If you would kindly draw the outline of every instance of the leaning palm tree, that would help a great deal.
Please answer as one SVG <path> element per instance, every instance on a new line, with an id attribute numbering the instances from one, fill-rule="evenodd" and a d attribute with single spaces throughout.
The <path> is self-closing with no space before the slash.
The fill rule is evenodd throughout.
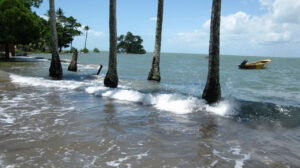
<path id="1" fill-rule="evenodd" d="M 52 53 L 52 57 L 51 64 L 49 70 L 49 76 L 56 78 L 62 78 L 62 75 L 63 73 L 58 51 L 58 42 L 56 24 L 56 17 L 55 13 L 54 0 L 49 0 L 50 10 L 50 21 L 51 35 Z"/>
<path id="2" fill-rule="evenodd" d="M 110 39 L 109 58 L 109 62 L 108 71 L 104 80 L 104 84 L 106 87 L 115 88 L 118 86 L 117 64 L 117 37 L 116 18 L 116 0 L 110 0 L 110 4 L 109 21 Z"/>
<path id="3" fill-rule="evenodd" d="M 156 30 L 155 47 L 153 55 L 152 66 L 148 76 L 148 80 L 153 80 L 159 82 L 160 82 L 161 79 L 160 74 L 160 60 L 161 42 L 162 29 L 163 17 L 163 8 L 164 0 L 158 0 L 158 8 L 157 17 Z"/>
<path id="4" fill-rule="evenodd" d="M 220 26 L 221 4 L 221 0 L 213 0 L 211 17 L 210 34 L 209 55 L 209 60 L 208 71 L 207 82 L 205 88 L 203 92 L 202 98 L 206 100 L 209 104 L 214 103 L 215 103 L 220 100 L 221 96 L 221 89 L 219 79 L 219 63 L 220 43 Z"/>
<path id="5" fill-rule="evenodd" d="M 86 45 L 87 39 L 89 28 L 88 26 L 85 26 L 84 29 L 86 32 L 85 44 L 84 49 L 86 49 Z"/>

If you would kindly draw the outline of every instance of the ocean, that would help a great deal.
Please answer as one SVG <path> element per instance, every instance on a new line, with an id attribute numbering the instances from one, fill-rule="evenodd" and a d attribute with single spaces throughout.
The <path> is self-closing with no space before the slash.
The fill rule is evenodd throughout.
<path id="1" fill-rule="evenodd" d="M 172 167 L 193 168 L 197 167 L 210 168 L 262 168 L 266 167 L 279 168 L 296 168 L 300 166 L 300 58 L 293 58 L 259 57 L 222 55 L 220 59 L 220 77 L 222 92 L 222 100 L 216 105 L 208 105 L 201 98 L 206 81 L 208 60 L 205 55 L 197 54 L 161 53 L 161 83 L 146 81 L 151 65 L 152 53 L 142 55 L 118 54 L 118 65 L 119 85 L 118 89 L 110 89 L 103 86 L 103 80 L 107 71 L 108 59 L 108 52 L 101 53 L 79 54 L 78 72 L 67 72 L 68 63 L 62 63 L 64 76 L 62 80 L 53 80 L 48 77 L 49 61 L 45 59 L 21 58 L 29 62 L 20 64 L 0 65 L 0 167 L 20 167 L 24 168 L 41 167 L 118 167 L 123 168 Z M 268 58 L 272 61 L 265 70 L 239 70 L 237 65 L 247 58 L 249 62 Z M 32 54 L 31 56 L 46 58 L 51 58 L 49 54 Z M 72 54 L 61 54 L 61 59 L 71 59 Z M 100 64 L 104 66 L 99 76 L 96 75 Z"/>

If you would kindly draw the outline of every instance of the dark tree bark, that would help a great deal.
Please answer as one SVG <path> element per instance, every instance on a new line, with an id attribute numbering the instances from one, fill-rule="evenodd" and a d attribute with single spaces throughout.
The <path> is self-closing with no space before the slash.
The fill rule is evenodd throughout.
<path id="1" fill-rule="evenodd" d="M 110 4 L 109 21 L 110 39 L 109 58 L 109 62 L 108 71 L 104 80 L 104 84 L 106 87 L 115 88 L 118 86 L 117 64 L 117 36 L 116 17 L 116 0 L 110 0 Z"/>
<path id="2" fill-rule="evenodd" d="M 54 0 L 49 0 L 50 10 L 50 21 L 51 35 L 52 53 L 52 57 L 51 64 L 49 70 L 49 76 L 53 77 L 54 78 L 61 79 L 63 74 L 60 60 L 58 50 L 58 42 L 56 24 L 56 18 L 55 13 Z"/>
<path id="3" fill-rule="evenodd" d="M 73 54 L 72 60 L 68 68 L 69 71 L 72 71 L 77 72 L 77 66 L 78 52 L 76 48 Z"/>
<path id="4" fill-rule="evenodd" d="M 5 44 L 5 59 L 9 59 L 9 44 Z"/>
<path id="5" fill-rule="evenodd" d="M 211 15 L 210 36 L 209 57 L 208 73 L 206 86 L 203 92 L 202 98 L 206 100 L 209 104 L 215 103 L 219 101 L 221 97 L 221 89 L 219 79 L 219 63 L 220 43 L 220 28 L 221 4 L 221 0 L 213 0 L 212 11 Z"/>
<path id="6" fill-rule="evenodd" d="M 11 55 L 14 56 L 15 56 L 15 45 L 13 44 L 12 43 L 10 47 L 11 49 Z"/>
<path id="7" fill-rule="evenodd" d="M 155 47 L 153 55 L 152 66 L 148 76 L 148 80 L 153 80 L 159 82 L 160 82 L 161 78 L 160 73 L 160 60 L 161 42 L 162 31 L 163 17 L 163 10 L 164 0 L 158 0 L 158 8 L 157 17 L 156 30 L 155 43 Z"/>

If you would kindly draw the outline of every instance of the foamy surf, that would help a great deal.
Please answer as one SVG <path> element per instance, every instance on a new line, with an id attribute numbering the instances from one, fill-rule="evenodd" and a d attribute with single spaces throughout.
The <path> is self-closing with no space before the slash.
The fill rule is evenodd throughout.
<path id="1" fill-rule="evenodd" d="M 69 89 L 73 90 L 81 86 L 81 82 L 74 81 L 60 80 L 53 80 L 36 77 L 27 77 L 16 75 L 10 75 L 10 78 L 13 83 L 19 83 L 32 86 L 41 86 L 51 88 Z"/>
<path id="2" fill-rule="evenodd" d="M 64 89 L 71 90 L 75 90 L 84 91 L 87 93 L 102 97 L 118 100 L 126 102 L 131 102 L 151 106 L 159 110 L 166 111 L 181 115 L 190 113 L 194 112 L 205 111 L 216 114 L 217 115 L 224 116 L 228 115 L 231 110 L 230 103 L 229 101 L 223 101 L 213 106 L 208 105 L 203 100 L 196 97 L 190 96 L 185 96 L 180 94 L 172 93 L 166 94 L 158 93 L 154 94 L 150 93 L 141 93 L 140 91 L 132 89 L 128 86 L 124 86 L 120 85 L 120 87 L 116 89 L 111 89 L 103 86 L 102 77 L 100 82 L 98 79 L 92 80 L 75 81 L 71 80 L 54 80 L 36 77 L 27 77 L 11 74 L 10 78 L 13 83 L 17 83 L 25 85 L 34 86 L 40 86 L 48 88 Z"/>
<path id="3" fill-rule="evenodd" d="M 178 94 L 162 94 L 142 93 L 138 91 L 134 90 L 126 89 L 110 89 L 103 87 L 90 87 L 86 89 L 86 92 L 92 94 L 103 97 L 107 97 L 113 99 L 130 102 L 139 103 L 145 105 L 150 105 L 160 110 L 167 111 L 177 114 L 186 114 L 199 111 L 205 111 L 216 114 L 222 116 L 230 115 L 232 108 L 229 101 L 223 101 L 219 103 L 212 106 L 208 105 L 201 99 L 191 96 L 185 96 Z"/>

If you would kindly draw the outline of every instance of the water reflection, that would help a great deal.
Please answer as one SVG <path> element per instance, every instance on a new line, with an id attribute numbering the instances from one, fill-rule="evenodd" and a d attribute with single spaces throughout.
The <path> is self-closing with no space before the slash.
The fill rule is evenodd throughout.
<path id="1" fill-rule="evenodd" d="M 104 104 L 103 113 L 105 114 L 104 118 L 104 122 L 102 128 L 103 126 L 103 135 L 106 136 L 116 136 L 120 134 L 126 132 L 121 128 L 119 120 L 117 116 L 117 111 L 114 103 L 113 100 L 104 100 Z"/>

